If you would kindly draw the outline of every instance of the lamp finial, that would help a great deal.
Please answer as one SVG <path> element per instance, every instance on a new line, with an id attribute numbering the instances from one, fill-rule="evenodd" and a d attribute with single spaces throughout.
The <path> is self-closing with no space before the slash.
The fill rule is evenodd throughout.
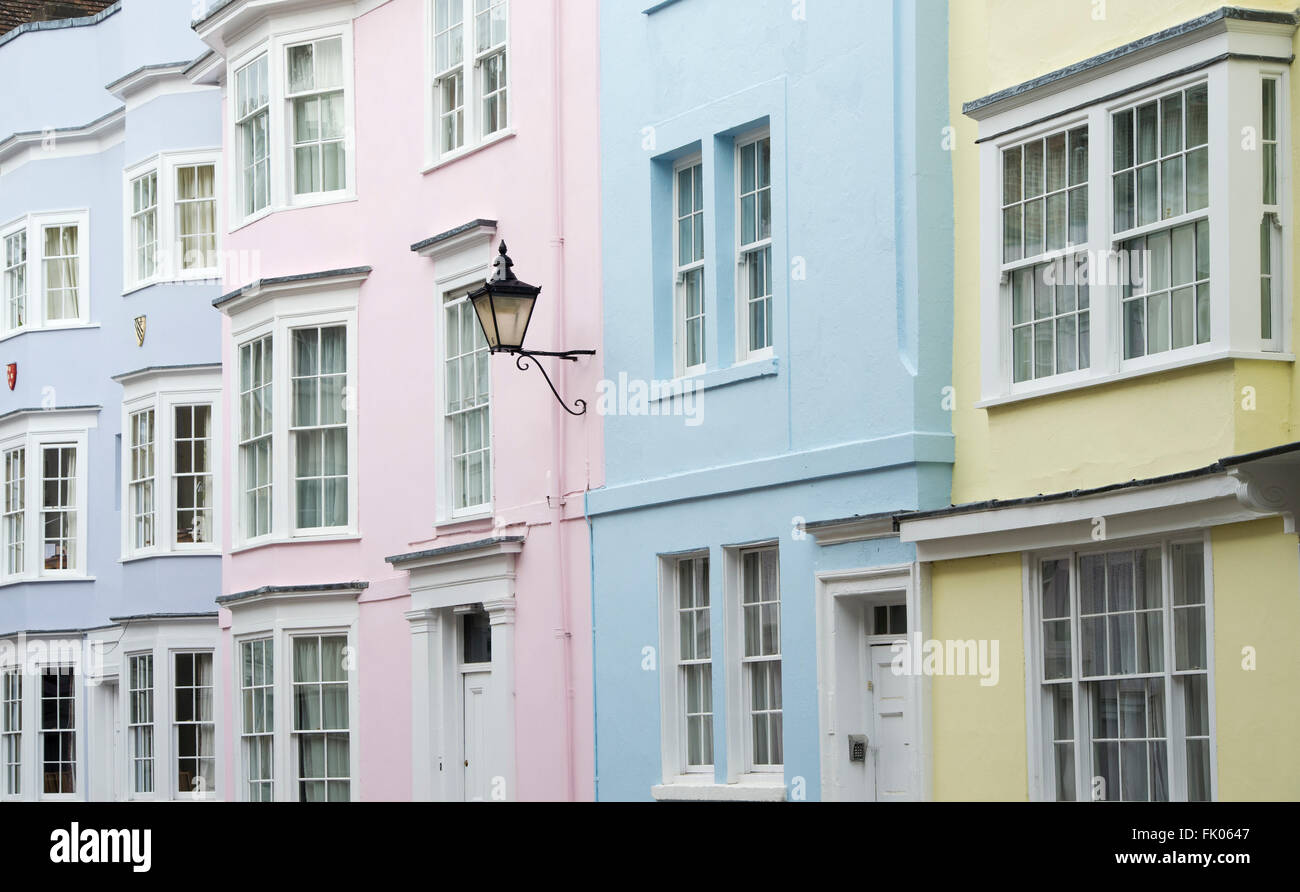
<path id="1" fill-rule="evenodd" d="M 493 281 L 499 282 L 510 281 L 515 281 L 516 277 L 512 270 L 513 262 L 507 253 L 507 246 L 503 239 L 499 245 L 499 256 L 493 263 L 495 271 L 493 277 Z"/>

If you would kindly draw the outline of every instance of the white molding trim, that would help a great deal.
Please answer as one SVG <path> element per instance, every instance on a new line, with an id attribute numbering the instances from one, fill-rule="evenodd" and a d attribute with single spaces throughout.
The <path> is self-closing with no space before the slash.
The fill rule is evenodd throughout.
<path id="1" fill-rule="evenodd" d="M 125 141 L 125 125 L 127 109 L 123 106 L 87 124 L 74 127 L 18 132 L 0 141 L 0 177 L 9 174 L 29 161 L 43 160 L 99 154 Z"/>
<path id="2" fill-rule="evenodd" d="M 1188 529 L 1242 522 L 1275 515 L 1277 511 L 1262 511 L 1244 505 L 1238 496 L 1243 483 L 1225 474 L 1213 474 L 1172 482 L 1130 487 L 1100 494 L 1071 497 L 1004 507 L 992 506 L 972 511 L 911 519 L 900 517 L 900 539 L 916 545 L 918 560 L 925 562 L 1063 547 L 1091 541 L 1099 519 L 1103 521 L 1106 540 L 1159 535 Z"/>
<path id="3" fill-rule="evenodd" d="M 865 776 L 868 763 L 849 765 L 848 734 L 865 731 L 871 718 L 864 714 L 861 689 L 870 667 L 863 665 L 865 635 L 865 606 L 902 594 L 908 617 L 907 640 L 928 640 L 931 629 L 928 577 L 918 563 L 817 573 L 815 594 L 821 795 L 823 801 L 870 801 L 874 795 L 874 786 Z M 911 799 L 926 802 L 932 798 L 930 728 L 930 679 L 922 674 L 909 676 L 911 705 L 907 723 L 912 739 Z"/>
<path id="4" fill-rule="evenodd" d="M 463 740 L 462 668 L 459 612 L 479 604 L 490 617 L 492 655 L 488 703 L 490 736 L 486 743 L 489 776 L 500 781 L 504 801 L 517 801 L 515 694 L 516 582 L 515 565 L 524 543 L 520 538 L 501 538 L 389 558 L 395 571 L 409 573 L 411 608 L 405 614 L 411 639 L 412 798 L 416 801 L 458 801 L 464 799 L 463 776 L 457 764 Z"/>

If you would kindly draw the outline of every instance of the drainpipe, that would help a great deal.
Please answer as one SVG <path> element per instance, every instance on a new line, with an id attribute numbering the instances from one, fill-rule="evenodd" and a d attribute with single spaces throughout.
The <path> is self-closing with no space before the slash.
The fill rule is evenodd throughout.
<path id="1" fill-rule="evenodd" d="M 564 464 L 567 447 L 567 416 L 553 407 L 553 490 L 555 497 L 551 507 L 557 514 L 555 528 L 559 552 L 557 564 L 558 599 L 556 636 L 561 640 L 564 706 L 564 751 L 567 793 L 570 802 L 576 799 L 573 669 L 572 664 L 572 635 L 570 630 L 569 581 L 565 549 L 566 537 L 564 514 L 566 487 Z M 552 279 L 561 291 L 556 307 L 554 344 L 565 343 L 567 290 L 565 244 L 564 103 L 561 40 L 563 36 L 561 0 L 551 0 L 552 28 L 551 48 L 553 113 L 553 233 L 552 240 L 553 262 Z M 565 394 L 566 362 L 560 362 L 556 373 L 558 390 Z"/>

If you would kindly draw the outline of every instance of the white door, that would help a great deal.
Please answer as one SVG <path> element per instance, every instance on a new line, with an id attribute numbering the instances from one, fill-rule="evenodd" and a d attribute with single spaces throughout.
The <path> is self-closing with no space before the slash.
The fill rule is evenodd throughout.
<path id="1" fill-rule="evenodd" d="M 870 645 L 871 676 L 869 688 L 873 733 L 869 742 L 869 762 L 866 768 L 874 774 L 876 801 L 908 801 L 911 797 L 910 785 L 913 748 L 908 725 L 910 677 L 894 673 L 892 667 L 896 654 L 893 644 Z"/>
<path id="2" fill-rule="evenodd" d="M 488 801 L 490 797 L 487 753 L 488 709 L 491 672 L 472 672 L 463 674 L 462 725 L 463 788 L 465 801 Z"/>

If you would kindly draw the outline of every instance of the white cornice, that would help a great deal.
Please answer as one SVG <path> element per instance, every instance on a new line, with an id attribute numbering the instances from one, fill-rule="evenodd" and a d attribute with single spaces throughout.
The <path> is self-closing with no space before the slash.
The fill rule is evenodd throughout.
<path id="1" fill-rule="evenodd" d="M 292 17 L 298 15 L 314 18 L 332 15 L 355 19 L 391 1 L 389 0 L 334 0 L 330 3 L 319 0 L 230 0 L 223 5 L 218 2 L 209 2 L 208 7 L 215 7 L 214 11 L 192 24 L 200 39 L 224 58 L 237 43 L 246 43 L 278 29 L 287 21 L 292 28 Z"/>
<path id="2" fill-rule="evenodd" d="M 196 84 L 187 74 L 191 62 L 181 62 L 144 66 L 107 85 L 104 89 L 124 103 L 128 113 L 163 95 L 208 91 L 212 86 Z"/>
<path id="3" fill-rule="evenodd" d="M 121 107 L 87 124 L 81 126 L 14 133 L 0 142 L 0 176 L 4 176 L 30 161 L 96 154 L 122 142 L 125 137 L 126 107 Z"/>
<path id="4" fill-rule="evenodd" d="M 996 554 L 1069 547 L 1092 542 L 1115 541 L 1276 516 L 1277 511 L 1248 506 L 1240 497 L 1242 483 L 1225 473 L 1213 473 L 1172 482 L 1122 488 L 1099 494 L 1059 498 L 975 510 L 900 518 L 900 539 L 916 544 L 918 559 L 926 562 Z"/>
<path id="5" fill-rule="evenodd" d="M 1295 22 L 1263 21 L 1233 17 L 1221 11 L 1140 40 L 1044 76 L 968 103 L 964 114 L 978 121 L 981 141 L 1064 113 L 1071 109 L 1097 104 L 1150 83 L 1235 57 L 1291 59 Z"/>

